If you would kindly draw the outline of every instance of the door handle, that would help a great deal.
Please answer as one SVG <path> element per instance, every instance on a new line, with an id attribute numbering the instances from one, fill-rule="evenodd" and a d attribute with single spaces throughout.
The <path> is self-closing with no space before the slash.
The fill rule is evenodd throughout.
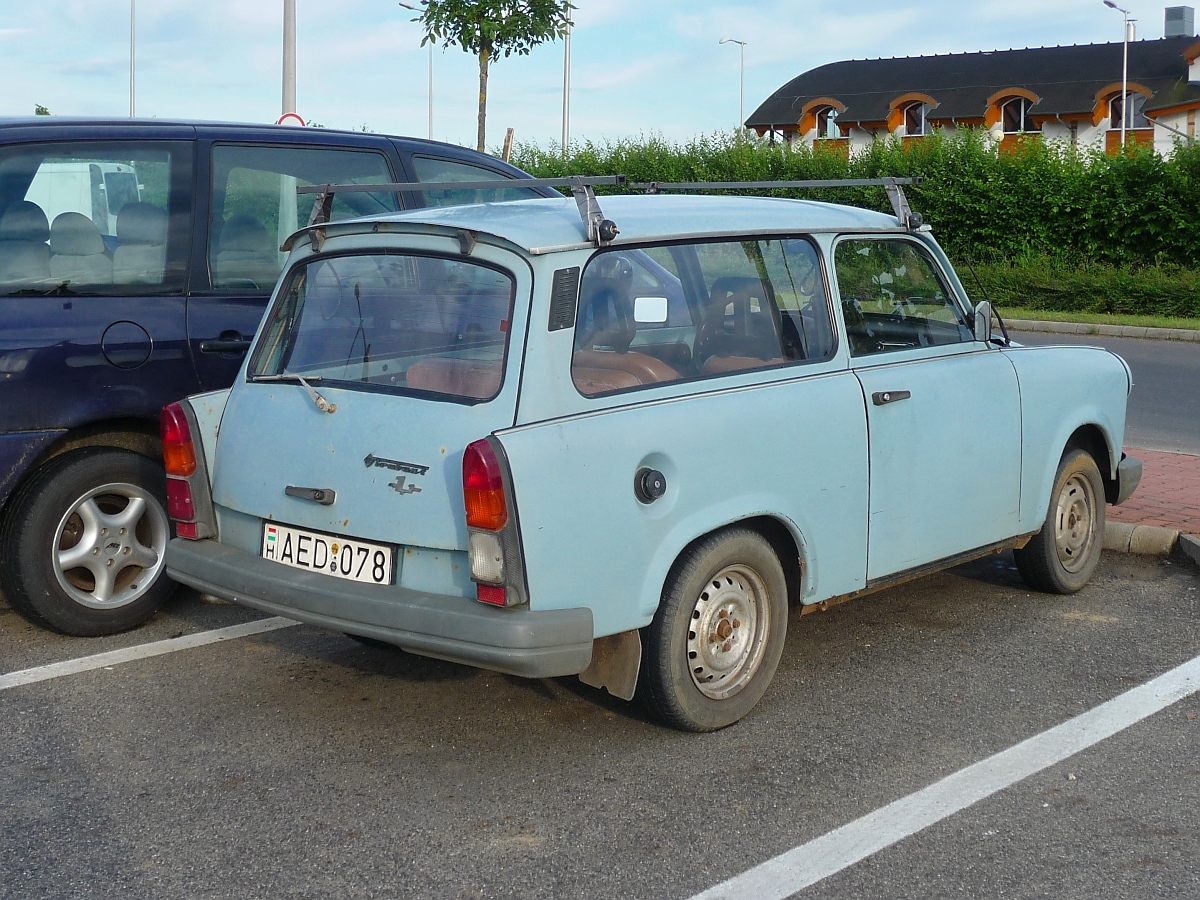
<path id="1" fill-rule="evenodd" d="M 911 398 L 911 392 L 906 390 L 899 391 L 894 391 L 874 392 L 872 395 L 872 401 L 874 405 L 879 406 Z"/>
<path id="2" fill-rule="evenodd" d="M 230 353 L 245 352 L 251 343 L 251 339 L 247 338 L 227 340 L 218 339 L 202 341 L 199 346 L 200 351 L 206 353 Z"/>

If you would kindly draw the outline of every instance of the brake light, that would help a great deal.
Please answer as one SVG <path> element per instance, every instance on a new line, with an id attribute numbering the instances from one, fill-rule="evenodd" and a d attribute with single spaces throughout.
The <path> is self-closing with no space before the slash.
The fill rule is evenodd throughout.
<path id="1" fill-rule="evenodd" d="M 471 527 L 492 531 L 500 531 L 509 520 L 500 465 L 492 448 L 486 440 L 472 442 L 466 449 L 463 461 L 463 482 L 467 524 Z"/>
<path id="2" fill-rule="evenodd" d="M 172 403 L 161 410 L 160 417 L 160 429 L 164 462 L 167 474 L 183 477 L 189 477 L 197 471 L 197 460 L 186 415 L 179 403 Z M 188 516 L 179 518 L 192 518 Z"/>

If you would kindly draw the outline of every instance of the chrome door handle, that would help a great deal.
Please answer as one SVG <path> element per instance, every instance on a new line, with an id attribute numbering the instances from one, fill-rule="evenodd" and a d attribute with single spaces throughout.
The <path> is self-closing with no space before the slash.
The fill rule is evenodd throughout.
<path id="1" fill-rule="evenodd" d="M 911 398 L 911 392 L 906 390 L 899 391 L 894 391 L 874 392 L 872 395 L 872 401 L 874 405 L 879 406 Z"/>

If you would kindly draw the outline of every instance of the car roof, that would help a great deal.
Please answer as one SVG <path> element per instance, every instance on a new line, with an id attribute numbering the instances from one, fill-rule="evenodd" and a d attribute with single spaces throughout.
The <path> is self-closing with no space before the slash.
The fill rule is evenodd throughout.
<path id="1" fill-rule="evenodd" d="M 904 231 L 894 216 L 856 207 L 788 198 L 662 194 L 602 196 L 597 199 L 605 217 L 616 223 L 619 233 L 612 245 L 728 235 L 846 231 Z M 491 235 L 536 255 L 590 244 L 576 201 L 569 197 L 428 208 L 335 223 L 325 226 L 329 237 L 377 231 L 379 222 L 441 226 L 449 229 Z"/>

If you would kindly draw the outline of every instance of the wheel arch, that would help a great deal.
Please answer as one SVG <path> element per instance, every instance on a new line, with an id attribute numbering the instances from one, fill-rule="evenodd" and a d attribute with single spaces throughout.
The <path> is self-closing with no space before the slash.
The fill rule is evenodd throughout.
<path id="1" fill-rule="evenodd" d="M 1120 451 L 1113 448 L 1105 431 L 1098 425 L 1091 423 L 1078 427 L 1071 435 L 1064 446 L 1063 455 L 1072 450 L 1078 449 L 1089 453 L 1099 469 L 1104 488 L 1106 502 L 1111 503 L 1116 501 L 1119 484 L 1115 476 L 1117 464 L 1120 460 Z"/>

